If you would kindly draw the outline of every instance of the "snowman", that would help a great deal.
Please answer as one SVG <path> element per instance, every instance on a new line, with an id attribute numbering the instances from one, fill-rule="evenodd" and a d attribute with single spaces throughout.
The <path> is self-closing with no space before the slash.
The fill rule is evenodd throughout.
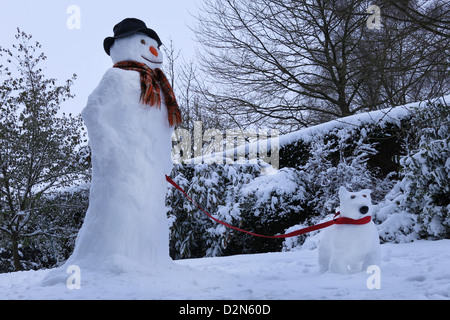
<path id="1" fill-rule="evenodd" d="M 166 216 L 165 199 L 167 186 L 165 175 L 170 173 L 172 167 L 171 152 L 171 137 L 173 127 L 181 123 L 181 114 L 171 87 L 161 69 L 163 61 L 163 54 L 160 49 L 162 43 L 156 32 L 148 28 L 143 21 L 133 18 L 127 18 L 114 27 L 114 37 L 109 37 L 104 40 L 104 49 L 114 62 L 114 67 L 108 70 L 98 86 L 88 98 L 88 102 L 81 114 L 88 130 L 89 142 L 92 152 L 92 179 L 89 204 L 84 223 L 78 234 L 74 252 L 66 264 L 77 264 L 83 268 L 110 269 L 121 271 L 143 267 L 169 266 L 171 260 L 169 256 L 169 230 Z"/>
<path id="2" fill-rule="evenodd" d="M 380 258 L 379 237 L 377 229 L 373 221 L 371 219 L 369 222 L 361 225 L 345 224 L 336 224 L 325 230 L 322 236 L 319 247 L 319 264 L 322 271 L 328 271 L 339 273 L 350 273 L 364 271 L 371 265 L 380 265 Z M 340 216 L 356 220 L 372 215 L 371 191 L 367 189 L 357 192 L 350 192 L 344 187 L 340 187 L 339 191 L 340 205 Z"/>

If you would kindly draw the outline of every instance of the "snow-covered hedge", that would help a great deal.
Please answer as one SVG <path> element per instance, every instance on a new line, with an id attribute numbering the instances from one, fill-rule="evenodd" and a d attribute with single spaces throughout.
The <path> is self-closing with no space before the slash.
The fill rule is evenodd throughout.
<path id="1" fill-rule="evenodd" d="M 429 104 L 424 108 L 416 108 L 411 124 L 411 129 L 406 140 L 408 144 L 408 154 L 401 158 L 401 179 L 378 207 L 377 218 L 382 221 L 379 228 L 381 238 L 387 241 L 403 242 L 422 238 L 435 239 L 450 238 L 450 117 L 450 109 L 447 103 L 450 99 L 445 99 Z"/>
<path id="2" fill-rule="evenodd" d="M 449 237 L 449 189 L 448 108 L 442 100 L 427 104 L 415 104 L 348 117 L 296 132 L 280 137 L 280 169 L 274 175 L 262 175 L 257 165 L 220 164 L 178 165 L 173 172 L 174 179 L 200 204 L 218 218 L 246 230 L 267 235 L 279 234 L 322 221 L 328 215 L 333 213 L 339 204 L 337 190 L 342 185 L 351 190 L 370 188 L 376 208 L 375 221 L 379 226 L 381 241 L 403 242 L 432 236 L 436 238 Z M 315 234 L 284 240 L 262 239 L 228 229 L 211 221 L 179 192 L 173 189 L 168 192 L 167 203 L 172 224 L 171 254 L 175 258 L 181 258 L 291 250 L 302 245 L 307 237 Z"/>

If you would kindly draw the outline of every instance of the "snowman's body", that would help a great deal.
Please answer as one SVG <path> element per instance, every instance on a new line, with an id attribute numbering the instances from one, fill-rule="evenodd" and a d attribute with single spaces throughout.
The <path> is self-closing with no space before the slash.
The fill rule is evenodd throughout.
<path id="1" fill-rule="evenodd" d="M 319 247 L 319 264 L 322 271 L 328 271 L 339 273 L 350 273 L 352 272 L 365 271 L 369 265 L 380 265 L 379 235 L 375 225 L 371 220 L 368 224 L 357 225 L 335 224 L 324 231 Z M 372 206 L 370 194 L 370 190 L 363 190 L 359 192 L 349 192 L 342 186 L 339 191 L 341 217 L 345 217 L 357 220 L 372 214 Z"/>
<path id="2" fill-rule="evenodd" d="M 165 204 L 165 197 L 167 186 L 165 175 L 170 173 L 172 167 L 171 152 L 171 136 L 173 129 L 169 126 L 167 110 L 162 92 L 161 107 L 145 105 L 140 101 L 141 89 L 140 72 L 111 68 L 106 73 L 98 86 L 89 97 L 87 105 L 82 112 L 83 119 L 88 129 L 90 146 L 92 151 L 92 181 L 89 206 L 83 226 L 79 232 L 74 253 L 70 259 L 70 263 L 110 267 L 114 268 L 118 265 L 164 265 L 171 261 L 169 255 L 169 235 Z M 111 57 L 114 63 L 122 61 L 136 61 L 146 63 L 150 68 L 161 67 L 162 55 L 154 40 L 143 34 L 139 33 L 116 41 L 111 50 Z"/>

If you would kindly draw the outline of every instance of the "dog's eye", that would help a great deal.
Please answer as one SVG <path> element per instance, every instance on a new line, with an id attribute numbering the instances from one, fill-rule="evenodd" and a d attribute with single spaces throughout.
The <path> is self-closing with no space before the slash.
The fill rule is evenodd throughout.
<path id="1" fill-rule="evenodd" d="M 362 196 L 365 198 L 368 196 L 364 194 Z"/>
<path id="2" fill-rule="evenodd" d="M 146 43 L 144 39 L 143 40 L 142 38 L 141 43 L 145 45 Z"/>
<path id="3" fill-rule="evenodd" d="M 351 195 L 351 199 L 355 199 L 357 197 L 355 195 Z"/>

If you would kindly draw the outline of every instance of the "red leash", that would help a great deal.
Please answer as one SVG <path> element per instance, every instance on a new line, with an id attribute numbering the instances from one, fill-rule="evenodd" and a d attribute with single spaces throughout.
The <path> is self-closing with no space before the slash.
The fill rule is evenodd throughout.
<path id="1" fill-rule="evenodd" d="M 369 223 L 371 220 L 371 216 L 367 216 L 357 220 L 345 217 L 336 218 L 340 213 L 338 212 L 333 220 L 308 227 L 285 234 L 281 235 L 271 236 L 262 235 L 241 229 L 233 226 L 227 223 L 222 221 L 215 218 L 201 207 L 201 206 L 188 196 L 186 192 L 168 176 L 166 174 L 166 180 L 173 186 L 180 191 L 193 203 L 204 213 L 210 218 L 216 222 L 234 230 L 249 234 L 254 236 L 273 239 L 294 237 L 300 235 L 325 228 L 335 224 L 344 224 L 361 225 Z"/>

